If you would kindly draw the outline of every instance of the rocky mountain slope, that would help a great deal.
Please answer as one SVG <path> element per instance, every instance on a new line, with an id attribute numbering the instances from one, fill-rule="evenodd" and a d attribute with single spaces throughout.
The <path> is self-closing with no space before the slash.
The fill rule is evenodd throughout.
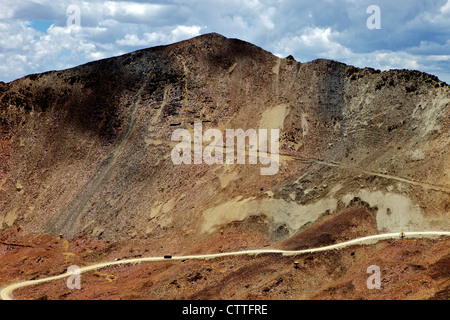
<path id="1" fill-rule="evenodd" d="M 385 232 L 450 230 L 450 156 L 449 149 L 450 117 L 450 90 L 448 85 L 431 75 L 416 71 L 360 69 L 337 62 L 321 59 L 306 63 L 297 62 L 291 57 L 281 59 L 249 43 L 215 34 L 209 34 L 170 45 L 151 48 L 65 70 L 27 76 L 13 82 L 0 84 L 0 227 L 3 246 L 0 260 L 16 267 L 0 276 L 2 283 L 20 278 L 22 268 L 17 261 L 21 247 L 7 244 L 31 243 L 33 238 L 62 235 L 66 239 L 64 265 L 71 262 L 88 263 L 68 248 L 98 241 L 115 246 L 84 248 L 97 253 L 94 260 L 118 255 L 132 244 L 139 254 L 155 255 L 255 248 L 270 245 L 286 248 L 301 248 L 322 245 L 366 235 Z M 173 164 L 170 154 L 177 143 L 170 140 L 175 129 L 186 129 L 193 133 L 195 121 L 202 121 L 203 131 L 217 129 L 225 133 L 227 129 L 280 129 L 280 161 L 277 175 L 260 175 L 261 164 Z M 338 284 L 354 266 L 350 260 L 332 267 L 347 266 L 328 283 L 322 279 L 327 270 L 315 274 L 305 266 L 310 279 L 322 278 L 320 288 L 279 297 L 292 298 L 331 297 L 360 298 L 362 293 Z M 415 249 L 430 268 L 438 262 L 447 266 L 439 271 L 448 274 L 448 250 L 438 242 L 428 242 Z M 221 296 L 236 297 L 231 286 L 228 293 L 204 289 L 203 294 L 186 293 L 185 297 L 217 298 Z M 447 288 L 438 275 L 435 281 L 428 281 L 429 289 L 421 298 L 432 297 Z M 361 247 L 365 261 L 383 255 L 375 248 Z M 429 268 L 414 270 L 429 278 Z M 238 298 L 255 297 L 247 289 Z M 44 270 L 29 265 L 39 275 Z M 246 261 L 243 268 L 251 268 L 252 262 Z M 251 271 L 249 278 L 262 276 Z M 400 292 L 390 290 L 385 297 Z M 156 298 L 154 293 L 142 296 Z M 62 271 L 55 267 L 50 273 Z M 321 256 L 321 263 L 329 263 Z M 391 245 L 384 244 L 389 252 Z"/>

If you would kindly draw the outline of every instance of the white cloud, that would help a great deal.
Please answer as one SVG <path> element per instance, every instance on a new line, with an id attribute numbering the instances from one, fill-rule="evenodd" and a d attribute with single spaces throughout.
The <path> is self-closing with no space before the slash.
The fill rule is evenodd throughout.
<path id="1" fill-rule="evenodd" d="M 169 31 L 154 32 L 148 33 L 144 33 L 141 38 L 134 34 L 126 34 L 123 39 L 116 40 L 116 43 L 121 46 L 146 46 L 172 43 L 199 35 L 200 35 L 201 27 L 199 26 L 187 26 L 181 25 L 176 27 Z"/>
<path id="2" fill-rule="evenodd" d="M 277 47 L 277 52 L 284 57 L 297 51 L 302 60 L 308 60 L 312 57 L 319 58 L 326 58 L 338 60 L 347 58 L 352 55 L 351 50 L 340 44 L 333 39 L 334 38 L 339 36 L 339 32 L 333 31 L 330 27 L 326 28 L 314 27 L 307 27 L 296 36 L 287 35 L 286 37 L 282 38 Z"/>
<path id="3" fill-rule="evenodd" d="M 417 57 L 403 52 L 376 52 L 369 56 L 367 60 L 380 69 L 385 70 L 403 68 L 411 69 L 415 70 L 420 68 L 420 65 L 418 61 Z"/>
<path id="4" fill-rule="evenodd" d="M 450 15 L 450 0 L 447 0 L 447 3 L 443 6 L 440 8 L 440 12 L 444 15 Z"/>
<path id="5" fill-rule="evenodd" d="M 126 34 L 124 38 L 119 40 L 116 40 L 116 43 L 123 46 L 143 46 L 150 43 L 150 41 L 143 39 L 139 39 L 137 35 L 133 34 Z"/>
<path id="6" fill-rule="evenodd" d="M 180 25 L 171 31 L 171 34 L 173 41 L 183 40 L 182 39 L 196 36 L 200 34 L 201 27 L 199 26 L 188 26 Z"/>
<path id="7" fill-rule="evenodd" d="M 450 61 L 450 55 L 429 55 L 431 56 L 427 56 L 426 59 L 432 61 Z"/>
<path id="8" fill-rule="evenodd" d="M 309 28 L 309 30 L 306 30 L 305 34 L 301 35 L 300 37 L 303 43 L 308 46 L 315 46 L 319 45 L 321 47 L 328 47 L 330 43 L 329 37 L 331 33 L 331 28 L 322 29 L 320 28 Z"/>
<path id="9" fill-rule="evenodd" d="M 450 82 L 448 53 L 450 49 L 450 0 L 430 0 L 425 4 L 419 0 L 378 0 L 382 18 L 382 29 L 374 32 L 366 28 L 368 2 L 348 0 L 338 2 L 309 0 L 251 0 L 247 1 L 233 0 L 174 0 L 147 2 L 141 0 L 127 1 L 74 0 L 68 1 L 40 0 L 1 0 L 0 7 L 0 80 L 9 81 L 26 74 L 73 66 L 93 60 L 112 56 L 151 46 L 171 43 L 193 37 L 206 32 L 217 32 L 229 37 L 236 37 L 253 43 L 280 56 L 292 55 L 297 59 L 304 62 L 319 58 L 333 59 L 361 67 L 368 66 L 381 69 L 392 68 L 411 68 L 434 73 Z M 71 3 L 81 8 L 81 27 L 66 28 L 66 10 Z M 30 23 L 34 20 L 47 21 L 53 25 L 44 33 L 33 29 Z"/>
<path id="10" fill-rule="evenodd" d="M 347 47 L 342 45 L 336 40 L 341 36 L 339 32 L 330 28 L 308 27 L 299 32 L 299 36 L 286 35 L 278 44 L 276 48 L 276 55 L 280 57 L 285 57 L 295 51 L 298 60 L 304 62 L 319 58 L 323 58 L 336 60 L 360 67 L 371 67 L 383 70 L 400 69 L 425 70 L 439 71 L 442 69 L 428 62 L 450 62 L 450 55 L 418 55 L 402 51 L 382 50 L 378 50 L 368 53 L 358 53 Z"/>
<path id="11" fill-rule="evenodd" d="M 10 0 L 2 0 L 4 1 L 0 2 L 0 19 L 10 19 L 14 17 L 14 13 L 17 9 L 19 6 L 20 5 L 16 2 L 18 1 Z"/>

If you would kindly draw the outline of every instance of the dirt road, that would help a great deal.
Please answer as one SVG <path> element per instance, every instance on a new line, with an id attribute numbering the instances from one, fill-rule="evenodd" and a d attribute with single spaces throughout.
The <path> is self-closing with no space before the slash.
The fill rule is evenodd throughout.
<path id="1" fill-rule="evenodd" d="M 281 254 L 287 256 L 293 256 L 306 253 L 311 253 L 330 250 L 335 250 L 354 245 L 366 245 L 373 244 L 381 240 L 400 239 L 400 233 L 389 233 L 387 234 L 382 234 L 369 236 L 355 239 L 340 243 L 327 246 L 294 251 L 289 251 L 272 249 L 250 250 L 222 253 L 197 255 L 173 256 L 170 260 L 176 260 L 211 259 L 228 256 L 249 255 L 253 255 L 275 253 Z M 39 284 L 68 277 L 75 273 L 69 272 L 63 274 L 35 280 L 25 281 L 11 284 L 1 289 L 0 294 L 0 298 L 4 300 L 13 300 L 13 291 L 20 288 Z M 97 264 L 83 267 L 79 269 L 80 274 L 110 266 L 122 264 L 129 264 L 145 262 L 155 262 L 167 260 L 165 257 L 146 257 L 142 258 L 138 258 L 107 262 Z M 404 232 L 405 239 L 418 238 L 435 238 L 443 236 L 450 236 L 450 232 L 442 231 L 427 231 L 423 232 Z"/>
<path id="2" fill-rule="evenodd" d="M 450 187 L 426 183 L 392 175 L 390 174 L 371 171 L 357 167 L 335 162 L 329 162 L 322 160 L 296 157 L 280 153 L 278 155 L 280 160 L 289 161 L 299 161 L 307 163 L 312 163 L 331 167 L 335 167 L 346 170 L 364 174 L 371 176 L 375 176 L 390 180 L 394 180 L 402 183 L 424 187 L 424 189 L 442 192 L 450 194 Z M 174 147 L 181 142 L 159 139 L 146 139 L 146 144 L 165 144 L 171 147 Z M 269 157 L 273 154 L 269 152 L 260 153 L 259 151 L 253 152 L 254 151 L 245 150 L 245 157 L 251 155 L 254 157 Z M 225 147 L 211 145 L 215 147 L 222 147 L 223 150 L 222 154 L 226 155 L 228 151 Z M 209 144 L 203 142 L 201 146 L 205 147 Z M 194 143 L 191 141 L 191 147 L 194 148 Z M 233 150 L 229 152 L 235 152 Z"/>

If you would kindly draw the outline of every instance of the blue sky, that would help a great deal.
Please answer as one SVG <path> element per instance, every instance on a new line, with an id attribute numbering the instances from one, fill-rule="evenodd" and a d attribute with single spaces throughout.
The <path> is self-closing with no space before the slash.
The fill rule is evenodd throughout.
<path id="1" fill-rule="evenodd" d="M 251 42 L 281 57 L 292 55 L 299 61 L 305 62 L 320 58 L 332 59 L 360 67 L 371 67 L 382 70 L 397 69 L 415 69 L 433 74 L 450 84 L 450 0 L 251 0 L 247 1 L 229 0 L 106 1 L 0 0 L 0 80 L 8 82 L 28 74 L 68 68 L 87 62 L 157 45 L 171 43 L 209 32 L 214 32 Z M 367 8 L 373 4 L 380 8 L 381 29 L 369 29 L 366 21 L 373 15 L 367 12 Z M 79 17 L 76 13 L 71 5 L 79 10 Z"/>

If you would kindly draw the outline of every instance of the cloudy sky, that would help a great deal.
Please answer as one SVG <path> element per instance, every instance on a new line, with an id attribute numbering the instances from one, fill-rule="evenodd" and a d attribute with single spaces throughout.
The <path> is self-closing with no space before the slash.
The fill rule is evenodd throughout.
<path id="1" fill-rule="evenodd" d="M 28 74 L 68 68 L 87 62 L 117 55 L 152 46 L 171 43 L 209 32 L 217 32 L 227 37 L 238 38 L 251 42 L 281 57 L 292 55 L 299 61 L 305 62 L 320 58 L 332 59 L 360 67 L 371 67 L 382 70 L 395 69 L 415 69 L 433 74 L 450 84 L 450 0 L 224 0 L 175 0 L 135 1 L 27 0 L 0 0 L 0 80 L 8 82 Z M 380 9 L 379 14 L 371 9 L 372 4 Z"/>

